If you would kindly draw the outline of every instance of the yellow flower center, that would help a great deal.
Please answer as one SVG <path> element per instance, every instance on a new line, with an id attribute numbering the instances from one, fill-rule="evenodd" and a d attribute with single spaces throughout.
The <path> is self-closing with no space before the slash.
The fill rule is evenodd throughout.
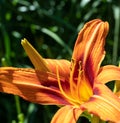
<path id="1" fill-rule="evenodd" d="M 70 75 L 69 84 L 70 88 L 69 86 L 69 90 L 66 91 L 62 85 L 60 79 L 59 72 L 57 69 L 57 75 L 59 87 L 61 92 L 68 101 L 72 104 L 76 106 L 80 106 L 83 103 L 89 100 L 89 99 L 92 95 L 93 93 L 92 88 L 90 84 L 90 83 L 86 77 L 84 73 L 84 69 L 83 71 L 81 67 L 81 62 L 79 62 L 79 64 L 74 60 L 72 60 Z"/>

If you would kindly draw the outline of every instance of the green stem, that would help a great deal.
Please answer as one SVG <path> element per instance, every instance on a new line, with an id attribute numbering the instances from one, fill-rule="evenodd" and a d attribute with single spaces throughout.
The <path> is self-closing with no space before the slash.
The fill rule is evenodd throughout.
<path id="1" fill-rule="evenodd" d="M 114 34 L 114 38 L 113 51 L 113 64 L 116 64 L 118 55 L 118 45 L 119 47 L 118 43 L 119 39 L 119 35 L 120 21 L 120 15 L 119 17 L 120 13 L 120 8 L 116 6 L 113 6 L 114 15 L 115 21 L 115 25 Z"/>
<path id="2" fill-rule="evenodd" d="M 18 114 L 22 113 L 21 112 L 21 109 L 20 104 L 19 97 L 15 95 L 15 97 L 14 95 L 16 105 L 17 113 Z"/>
<path id="3" fill-rule="evenodd" d="M 97 116 L 93 115 L 93 117 L 91 119 L 91 123 L 99 123 L 99 118 Z"/>
<path id="4" fill-rule="evenodd" d="M 24 116 L 22 112 L 21 111 L 20 101 L 18 96 L 16 95 L 13 97 L 15 98 L 16 108 L 18 116 L 18 123 L 23 123 L 24 121 Z"/>
<path id="5" fill-rule="evenodd" d="M 94 115 L 93 116 L 91 119 L 91 123 L 107 123 L 105 121 L 101 120 L 98 116 Z"/>
<path id="6" fill-rule="evenodd" d="M 4 25 L 2 25 L 1 28 L 3 35 L 4 39 L 5 51 L 5 58 L 7 59 L 8 65 L 9 67 L 11 64 L 10 56 L 11 52 L 10 41 L 10 39 L 6 30 L 5 29 Z"/>

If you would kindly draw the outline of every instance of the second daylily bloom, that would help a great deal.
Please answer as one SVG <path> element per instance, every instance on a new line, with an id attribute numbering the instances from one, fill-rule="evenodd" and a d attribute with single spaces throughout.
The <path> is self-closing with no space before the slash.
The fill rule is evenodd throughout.
<path id="1" fill-rule="evenodd" d="M 78 35 L 74 48 L 72 56 L 71 61 L 63 60 L 43 59 L 31 45 L 26 39 L 22 40 L 22 44 L 26 52 L 30 58 L 35 68 L 36 69 L 26 68 L 20 68 L 4 67 L 0 68 L 0 91 L 2 92 L 14 94 L 18 95 L 29 101 L 41 104 L 50 105 L 63 105 L 57 112 L 50 123 L 75 123 L 81 114 L 85 111 L 87 111 L 105 121 L 109 121 L 116 122 L 120 121 L 120 99 L 104 84 L 113 80 L 120 80 L 120 68 L 116 66 L 110 65 L 100 67 L 101 63 L 104 58 L 105 54 L 104 47 L 105 41 L 109 28 L 108 22 L 104 22 L 99 19 L 95 19 L 85 24 L 85 25 Z"/>

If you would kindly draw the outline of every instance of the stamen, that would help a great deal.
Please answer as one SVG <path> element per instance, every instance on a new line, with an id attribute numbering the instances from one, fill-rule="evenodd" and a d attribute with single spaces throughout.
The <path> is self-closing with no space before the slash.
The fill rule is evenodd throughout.
<path id="1" fill-rule="evenodd" d="M 81 95 L 80 97 L 80 89 L 82 78 L 81 80 L 82 74 L 82 72 L 84 72 L 79 69 L 78 79 L 77 84 L 76 92 L 80 100 Z"/>
<path id="2" fill-rule="evenodd" d="M 91 86 L 90 86 L 88 81 L 86 80 L 85 80 L 84 75 L 83 71 L 84 72 L 81 67 L 81 60 L 79 63 L 79 68 L 78 77 L 77 84 L 76 93 L 78 97 L 77 96 L 78 100 L 82 101 L 80 102 L 82 103 L 88 100 L 92 94 L 92 91 Z"/>
<path id="3" fill-rule="evenodd" d="M 75 92 L 76 88 L 76 84 L 74 78 L 74 74 L 75 70 L 76 62 L 73 58 L 71 62 L 72 64 L 70 74 L 70 81 L 69 79 L 70 83 L 70 89 L 71 95 L 73 95 L 74 98 L 76 96 Z"/>
<path id="4" fill-rule="evenodd" d="M 71 104 L 79 106 L 80 105 L 79 101 L 74 99 L 71 97 L 69 96 L 71 95 L 68 96 L 63 89 L 62 85 L 61 84 L 59 73 L 58 68 L 57 69 L 57 73 L 56 71 L 57 75 L 57 76 L 59 88 L 64 97 L 68 100 Z"/>

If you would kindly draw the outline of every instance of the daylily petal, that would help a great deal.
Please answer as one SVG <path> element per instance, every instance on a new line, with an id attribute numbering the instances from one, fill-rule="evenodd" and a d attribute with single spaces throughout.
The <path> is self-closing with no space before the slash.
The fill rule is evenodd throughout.
<path id="1" fill-rule="evenodd" d="M 95 81 L 101 83 L 105 84 L 106 83 L 110 81 L 116 80 L 120 80 L 120 68 L 116 66 L 112 65 L 106 65 L 108 66 L 104 66 L 100 68 L 99 73 Z"/>
<path id="2" fill-rule="evenodd" d="M 89 112 L 94 114 L 95 115 L 99 116 L 102 120 L 107 121 L 117 122 L 120 121 L 120 99 L 109 89 L 104 85 L 102 84 L 97 84 L 94 89 L 93 92 L 94 90 L 94 94 L 90 99 L 90 100 L 82 105 L 81 104 L 81 108 L 85 110 L 85 109 Z"/>
<path id="3" fill-rule="evenodd" d="M 53 118 L 51 122 L 52 123 L 76 123 L 79 117 L 82 112 L 83 111 L 78 108 L 73 107 L 69 105 L 67 106 L 65 106 L 59 109 Z"/>
<path id="4" fill-rule="evenodd" d="M 30 59 L 35 68 L 36 69 L 44 71 L 50 71 L 45 61 L 42 57 L 34 48 L 27 40 L 28 39 L 23 39 L 21 42 L 21 43 L 23 47 Z"/>
<path id="5" fill-rule="evenodd" d="M 119 91 L 115 93 L 119 99 L 120 97 L 120 91 Z"/>
<path id="6" fill-rule="evenodd" d="M 44 71 L 51 71 L 52 73 L 56 73 L 57 67 L 59 71 L 59 73 L 62 77 L 63 76 L 69 76 L 70 68 L 70 62 L 67 60 L 62 60 L 48 59 L 44 59 L 35 49 L 26 39 L 25 39 L 21 41 L 21 43 L 26 52 L 29 57 L 35 68 L 36 69 Z"/>
<path id="7" fill-rule="evenodd" d="M 61 94 L 58 87 L 57 79 L 54 75 L 50 73 L 46 73 L 42 71 L 38 71 L 33 69 L 22 68 L 18 68 L 4 67 L 6 68 L 2 67 L 4 68 L 0 68 L 0 92 L 3 92 L 18 95 L 29 101 L 42 104 L 54 104 L 56 105 L 69 104 Z M 61 79 L 61 83 L 63 81 L 65 81 Z"/>
<path id="8" fill-rule="evenodd" d="M 99 19 L 96 19 L 91 21 L 87 23 L 86 23 L 82 30 L 80 32 L 76 41 L 76 42 L 73 53 L 72 59 L 76 60 L 77 61 L 81 61 L 83 70 L 85 70 L 85 71 L 87 75 L 90 80 L 91 81 L 97 73 L 99 69 L 101 63 L 105 55 L 104 47 L 105 41 L 106 36 L 108 32 L 108 29 L 109 27 L 107 22 L 104 22 Z"/>
<path id="9" fill-rule="evenodd" d="M 67 60 L 61 60 L 49 59 L 45 59 L 45 61 L 47 64 L 47 65 L 49 68 L 51 72 L 56 74 L 57 68 L 59 71 L 59 75 L 64 77 L 69 78 L 70 70 L 70 65 L 71 63 Z"/>

